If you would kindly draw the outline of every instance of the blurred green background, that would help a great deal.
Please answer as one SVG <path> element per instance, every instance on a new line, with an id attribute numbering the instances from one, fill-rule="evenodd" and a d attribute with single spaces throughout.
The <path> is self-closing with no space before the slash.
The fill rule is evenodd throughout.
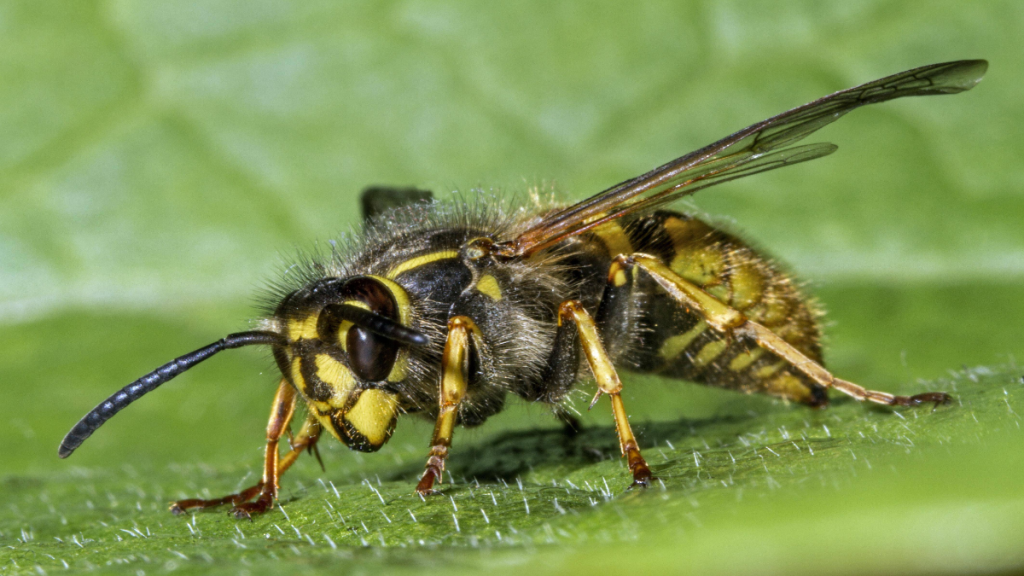
<path id="1" fill-rule="evenodd" d="M 653 2 L 624 8 L 615 3 L 219 2 L 8 2 L 0 5 L 0 393 L 0 575 L 83 569 L 130 573 L 422 570 L 590 571 L 600 569 L 866 573 L 1006 570 L 1024 563 L 1024 497 L 1020 477 L 1024 295 L 1023 45 L 1019 38 L 1024 6 L 1015 2 Z M 548 182 L 567 200 L 580 199 L 754 122 L 836 90 L 919 65 L 961 58 L 987 58 L 992 64 L 983 84 L 965 95 L 901 101 L 861 110 L 816 136 L 841 146 L 832 157 L 706 191 L 691 204 L 788 264 L 829 312 L 827 360 L 839 376 L 884 390 L 914 392 L 933 387 L 958 391 L 961 405 L 903 415 L 841 402 L 827 414 L 651 378 L 626 376 L 627 404 L 664 490 L 627 495 L 605 404 L 586 415 L 589 432 L 563 449 L 551 417 L 540 407 L 517 405 L 479 430 L 457 432 L 450 501 L 421 502 L 411 495 L 432 426 L 405 418 L 389 447 L 363 457 L 325 441 L 325 473 L 309 460 L 284 477 L 282 499 L 294 511 L 240 524 L 217 511 L 179 520 L 164 512 L 169 499 L 231 491 L 256 478 L 275 370 L 266 354 L 250 350 L 221 355 L 120 414 L 67 462 L 56 459 L 58 441 L 73 423 L 107 394 L 177 355 L 249 326 L 259 288 L 279 275 L 296 253 L 358 225 L 357 193 L 370 183 L 430 187 L 440 197 L 477 188 L 500 195 Z M 743 465 L 768 453 L 780 453 L 776 464 Z"/>

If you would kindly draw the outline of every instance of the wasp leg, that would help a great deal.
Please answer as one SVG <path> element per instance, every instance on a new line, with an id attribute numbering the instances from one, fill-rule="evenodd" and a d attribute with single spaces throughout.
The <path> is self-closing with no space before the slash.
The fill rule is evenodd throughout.
<path id="1" fill-rule="evenodd" d="M 836 378 L 821 365 L 811 359 L 766 327 L 750 320 L 740 312 L 721 302 L 697 286 L 681 277 L 656 258 L 645 254 L 616 257 L 616 262 L 628 267 L 635 264 L 648 274 L 677 301 L 702 316 L 710 327 L 719 332 L 753 340 L 761 347 L 771 352 L 822 386 L 834 388 L 861 401 L 870 401 L 881 404 L 896 406 L 914 406 L 926 403 L 944 404 L 952 399 L 947 393 L 932 392 L 908 396 L 899 396 L 884 392 L 869 390 L 847 381 Z"/>
<path id="2" fill-rule="evenodd" d="M 300 432 L 290 443 L 290 451 L 282 458 L 278 458 L 278 446 L 280 438 L 286 431 L 293 415 L 296 403 L 296 396 L 294 387 L 283 379 L 275 396 L 267 431 L 267 441 L 263 479 L 258 483 L 237 493 L 211 500 L 189 499 L 178 501 L 172 504 L 171 511 L 177 515 L 193 509 L 204 509 L 227 504 L 234 505 L 233 513 L 238 518 L 245 518 L 268 511 L 277 497 L 279 478 L 295 461 L 303 450 L 313 450 L 320 434 L 319 424 L 313 420 L 307 420 Z"/>
<path id="3" fill-rule="evenodd" d="M 597 328 L 593 320 L 578 301 L 570 300 L 562 303 L 559 308 L 558 323 L 560 328 L 564 322 L 569 321 L 575 324 L 584 353 L 598 385 L 598 390 L 590 406 L 595 404 L 602 394 L 608 394 L 610 398 L 622 455 L 627 459 L 627 464 L 634 477 L 633 486 L 648 487 L 653 479 L 650 469 L 641 454 L 634 435 L 630 426 L 621 396 L 622 384 L 608 355 L 599 337 Z"/>
<path id="4" fill-rule="evenodd" d="M 455 316 L 448 321 L 448 334 L 442 357 L 442 374 L 440 386 L 440 408 L 433 435 L 425 472 L 416 487 L 416 492 L 422 495 L 434 494 L 433 483 L 443 481 L 442 476 L 451 443 L 459 405 L 465 396 L 469 374 L 472 340 L 474 334 L 479 334 L 479 330 L 471 319 L 465 316 Z"/>

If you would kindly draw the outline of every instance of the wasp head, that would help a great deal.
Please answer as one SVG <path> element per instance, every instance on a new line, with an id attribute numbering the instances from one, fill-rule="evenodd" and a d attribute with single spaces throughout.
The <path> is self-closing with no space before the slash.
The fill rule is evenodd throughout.
<path id="1" fill-rule="evenodd" d="M 427 336 L 409 327 L 410 307 L 408 297 L 403 288 L 390 280 L 375 276 L 359 276 L 345 279 L 326 279 L 285 299 L 275 315 L 284 321 L 288 343 L 279 359 L 283 371 L 302 394 L 323 426 L 350 448 L 362 451 L 376 451 L 391 437 L 399 409 L 399 396 L 391 391 L 407 377 L 409 347 L 427 345 Z"/>

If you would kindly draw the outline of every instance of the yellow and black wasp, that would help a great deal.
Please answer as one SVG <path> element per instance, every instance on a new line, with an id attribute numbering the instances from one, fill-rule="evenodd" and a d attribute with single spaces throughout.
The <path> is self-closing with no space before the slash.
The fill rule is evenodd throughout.
<path id="1" fill-rule="evenodd" d="M 400 414 L 417 413 L 436 421 L 425 471 L 415 489 L 428 495 L 441 480 L 456 425 L 476 426 L 503 409 L 507 394 L 548 405 L 569 420 L 562 404 L 571 390 L 592 374 L 597 383 L 592 405 L 608 395 L 621 448 L 636 485 L 647 486 L 653 479 L 629 424 L 616 368 L 660 374 L 751 393 L 764 393 L 816 407 L 826 406 L 830 387 L 859 399 L 898 407 L 949 401 L 941 391 L 905 397 L 871 390 L 833 376 L 822 364 L 817 314 L 789 276 L 741 240 L 691 216 L 661 208 L 676 199 L 723 182 L 825 156 L 837 149 L 830 143 L 795 144 L 857 107 L 908 96 L 954 94 L 974 88 L 988 68 L 984 60 L 965 60 L 920 67 L 832 94 L 751 126 L 573 205 L 511 209 L 431 202 L 429 192 L 370 188 L 364 195 L 365 229 L 325 256 L 307 263 L 292 283 L 280 289 L 259 330 L 235 334 L 180 357 L 125 387 L 89 412 L 64 438 L 58 454 L 66 458 L 114 414 L 165 382 L 223 350 L 253 345 L 270 346 L 282 375 L 271 410 L 262 481 L 244 491 L 213 500 L 182 500 L 172 505 L 173 512 L 232 503 L 238 518 L 271 510 L 282 475 L 304 450 L 313 450 L 324 429 L 354 450 L 375 452 L 389 440 Z M 277 443 L 289 428 L 299 398 L 309 407 L 307 418 L 282 458 Z"/>

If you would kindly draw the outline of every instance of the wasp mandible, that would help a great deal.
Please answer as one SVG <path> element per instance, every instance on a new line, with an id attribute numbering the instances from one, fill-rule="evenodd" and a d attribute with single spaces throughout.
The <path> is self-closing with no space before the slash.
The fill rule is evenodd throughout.
<path id="1" fill-rule="evenodd" d="M 562 406 L 571 390 L 592 375 L 597 387 L 591 406 L 607 394 L 620 444 L 635 486 L 648 486 L 653 478 L 629 423 L 616 367 L 674 377 L 749 393 L 763 393 L 817 407 L 828 405 L 827 389 L 834 388 L 857 399 L 898 407 L 949 401 L 942 391 L 906 396 L 870 390 L 834 376 L 823 366 L 817 314 L 788 275 L 740 239 L 689 215 L 663 209 L 670 202 L 713 185 L 822 157 L 837 150 L 833 143 L 796 144 L 857 107 L 909 96 L 953 94 L 974 88 L 988 67 L 982 59 L 927 65 L 835 93 L 753 125 L 573 205 L 508 208 L 429 200 L 429 192 L 373 188 L 364 193 L 365 228 L 322 257 L 306 263 L 275 298 L 258 331 L 237 333 L 174 360 L 110 396 L 73 427 L 60 445 L 59 455 L 66 458 L 109 418 L 148 392 L 223 350 L 254 345 L 270 346 L 282 375 L 271 410 L 262 480 L 246 490 L 217 499 L 176 501 L 173 512 L 230 504 L 238 518 L 272 509 L 282 475 L 304 451 L 313 451 L 323 429 L 355 451 L 378 451 L 392 435 L 399 414 L 419 413 L 435 422 L 425 471 L 415 490 L 430 495 L 442 477 L 456 425 L 476 426 L 503 409 L 507 394 L 549 405 L 566 420 L 571 418 Z M 287 431 L 300 398 L 309 414 L 282 457 L 277 443 Z"/>

